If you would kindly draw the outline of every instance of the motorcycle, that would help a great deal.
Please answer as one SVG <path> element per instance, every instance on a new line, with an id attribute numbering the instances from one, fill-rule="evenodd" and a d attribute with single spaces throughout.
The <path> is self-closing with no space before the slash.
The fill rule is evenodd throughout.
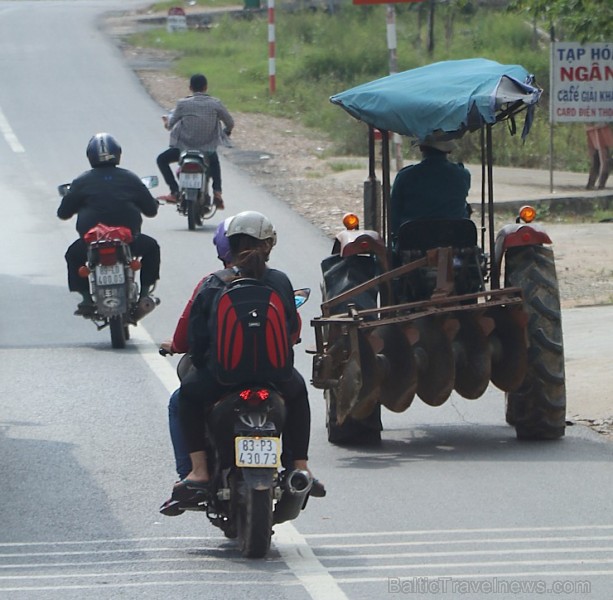
<path id="1" fill-rule="evenodd" d="M 134 325 L 160 303 L 159 299 L 150 295 L 139 300 L 139 286 L 135 278 L 135 272 L 141 268 L 140 260 L 132 255 L 129 244 L 133 238 L 130 229 L 123 227 L 110 227 L 99 223 L 87 232 L 84 239 L 87 244 L 87 263 L 79 268 L 79 276 L 88 278 L 91 296 L 95 306 L 91 313 L 81 315 L 93 322 L 99 331 L 109 326 L 112 347 L 118 349 L 124 348 L 130 336 L 129 325 Z M 158 184 L 158 179 L 155 175 L 142 178 L 143 183 L 150 189 Z M 64 197 L 70 188 L 70 184 L 63 184 L 58 187 L 59 196 Z"/>
<path id="2" fill-rule="evenodd" d="M 188 503 L 174 500 L 167 503 L 162 512 L 168 516 L 175 516 L 187 511 L 205 512 L 212 525 L 221 529 L 228 539 L 237 539 L 242 555 L 247 558 L 263 558 L 270 548 L 273 526 L 297 518 L 307 503 L 313 482 L 310 472 L 282 466 L 282 434 L 285 417 L 284 400 L 272 385 L 245 383 L 231 390 L 216 402 L 209 412 L 205 436 L 207 457 L 212 486 L 209 493 L 203 492 L 195 500 Z M 192 364 L 187 355 L 181 359 L 176 369 L 181 379 Z M 295 290 L 296 307 L 301 306 L 309 297 L 310 289 Z M 160 349 L 160 354 L 167 355 L 166 350 Z"/>
<path id="3" fill-rule="evenodd" d="M 179 160 L 178 174 L 179 190 L 179 198 L 177 204 L 177 211 L 188 217 L 188 230 L 195 230 L 196 226 L 201 226 L 204 219 L 209 219 L 215 215 L 217 208 L 209 191 L 210 184 L 209 159 L 206 153 L 194 150 L 186 150 L 181 153 Z"/>

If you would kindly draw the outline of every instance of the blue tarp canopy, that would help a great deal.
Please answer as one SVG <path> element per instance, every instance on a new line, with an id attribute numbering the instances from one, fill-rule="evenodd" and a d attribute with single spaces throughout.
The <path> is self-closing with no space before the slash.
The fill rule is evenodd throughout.
<path id="1" fill-rule="evenodd" d="M 520 65 L 503 65 L 491 60 L 477 58 L 462 60 L 440 62 L 388 76 L 347 90 L 331 97 L 329 101 L 340 106 L 354 117 L 376 128 L 419 139 L 432 135 L 445 139 L 459 138 L 467 131 L 475 131 L 484 124 L 494 124 L 498 119 L 528 108 L 522 138 L 527 134 L 531 123 L 533 110 L 540 97 L 542 90 L 535 85 L 533 77 Z"/>

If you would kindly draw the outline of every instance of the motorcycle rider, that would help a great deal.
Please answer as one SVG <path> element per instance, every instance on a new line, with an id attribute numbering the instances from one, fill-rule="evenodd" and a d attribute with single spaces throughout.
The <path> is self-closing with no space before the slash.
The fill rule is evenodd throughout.
<path id="1" fill-rule="evenodd" d="M 86 154 L 92 168 L 73 180 L 57 211 L 57 216 L 64 221 L 77 214 L 76 228 L 80 237 L 69 246 L 65 255 L 67 265 L 69 290 L 80 293 L 83 298 L 74 314 L 88 316 L 96 311 L 90 293 L 88 279 L 79 276 L 78 269 L 87 261 L 87 245 L 83 238 L 89 229 L 100 223 L 109 226 L 124 226 L 131 230 L 133 239 L 130 245 L 133 255 L 142 257 L 140 298 L 150 295 L 159 277 L 160 259 L 160 249 L 156 239 L 141 233 L 142 215 L 154 217 L 158 210 L 158 203 L 137 175 L 126 169 L 118 167 L 121 157 L 121 147 L 114 137 L 107 133 L 97 133 L 87 142 Z"/>
<path id="2" fill-rule="evenodd" d="M 169 165 L 179 161 L 181 152 L 188 150 L 197 150 L 208 156 L 213 193 L 213 200 L 218 209 L 224 209 L 222 196 L 221 171 L 217 149 L 222 134 L 229 136 L 234 126 L 234 120 L 220 100 L 207 94 L 208 82 L 204 74 L 195 74 L 190 79 L 190 89 L 194 94 L 178 101 L 169 117 L 163 117 L 164 127 L 170 131 L 170 147 L 157 157 L 157 163 L 161 173 L 170 190 L 170 194 L 159 198 L 168 202 L 177 202 L 179 186 Z M 222 122 L 225 127 L 222 133 L 221 128 Z"/>
<path id="3" fill-rule="evenodd" d="M 176 471 L 180 479 L 185 479 L 191 470 L 191 464 L 179 418 L 179 399 L 180 387 L 171 394 L 168 406 L 169 430 L 175 458 Z M 177 354 L 184 354 L 189 351 L 188 336 L 188 326 L 189 316 L 194 299 L 208 275 L 198 282 L 177 323 L 172 339 L 160 343 L 161 350 L 170 355 Z M 213 241 L 217 251 L 217 256 L 225 268 L 232 266 L 232 260 L 229 241 L 225 234 L 229 223 L 233 217 L 228 217 L 217 226 Z M 188 369 L 191 362 L 187 354 L 182 358 L 179 370 Z"/>
<path id="4" fill-rule="evenodd" d="M 210 476 L 208 469 L 202 433 L 207 407 L 218 400 L 230 387 L 219 383 L 204 360 L 211 342 L 208 332 L 209 315 L 214 311 L 218 294 L 224 285 L 217 277 L 207 276 L 194 299 L 190 313 L 188 330 L 190 353 L 194 367 L 182 380 L 179 398 L 181 423 L 191 462 L 191 472 L 173 487 L 171 500 L 190 502 L 203 492 L 208 493 Z M 300 325 L 291 283 L 284 273 L 266 266 L 271 251 L 276 242 L 276 233 L 270 220 L 263 214 L 253 211 L 245 211 L 232 218 L 228 225 L 226 235 L 229 239 L 234 269 L 243 277 L 259 279 L 277 291 L 283 300 L 288 321 L 288 330 L 293 340 L 297 338 Z M 307 462 L 310 433 L 310 410 L 306 385 L 300 373 L 293 367 L 291 379 L 276 384 L 278 391 L 286 400 L 287 418 L 283 433 L 284 446 L 292 458 L 293 468 L 309 471 Z M 311 496 L 321 497 L 327 494 L 322 483 L 314 479 Z"/>

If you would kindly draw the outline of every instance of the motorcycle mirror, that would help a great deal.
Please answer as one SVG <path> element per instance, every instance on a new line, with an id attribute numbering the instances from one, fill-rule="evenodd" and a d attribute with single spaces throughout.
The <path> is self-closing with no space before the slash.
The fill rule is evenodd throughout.
<path id="1" fill-rule="evenodd" d="M 61 185 L 57 187 L 60 197 L 64 197 L 70 189 L 70 185 L 71 184 L 67 183 Z"/>
<path id="2" fill-rule="evenodd" d="M 301 307 L 309 298 L 311 292 L 311 288 L 301 288 L 303 289 L 294 290 L 295 303 L 297 308 Z"/>
<path id="3" fill-rule="evenodd" d="M 145 186 L 149 189 L 153 188 L 158 186 L 159 182 L 159 180 L 157 176 L 146 176 L 141 178 L 141 180 Z"/>

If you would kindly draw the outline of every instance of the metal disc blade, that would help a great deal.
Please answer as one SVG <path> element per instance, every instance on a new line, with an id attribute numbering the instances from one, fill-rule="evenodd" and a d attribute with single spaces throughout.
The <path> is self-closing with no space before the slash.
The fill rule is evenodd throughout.
<path id="1" fill-rule="evenodd" d="M 459 316 L 460 326 L 459 331 L 453 342 L 454 355 L 456 359 L 455 390 L 463 397 L 469 399 L 479 398 L 485 391 L 489 383 L 491 375 L 491 351 L 486 334 L 476 315 L 467 314 Z"/>
<path id="2" fill-rule="evenodd" d="M 388 325 L 376 329 L 377 336 L 384 341 L 384 345 L 378 356 L 379 360 L 380 377 L 379 396 L 381 404 L 390 410 L 396 412 L 402 412 L 408 408 L 412 402 L 417 388 L 418 377 L 416 360 L 411 346 L 399 325 Z"/>
<path id="3" fill-rule="evenodd" d="M 455 361 L 450 340 L 445 332 L 444 323 L 444 318 L 434 317 L 426 317 L 416 322 L 416 326 L 419 330 L 420 334 L 419 342 L 415 346 L 419 369 L 417 391 L 418 396 L 427 404 L 431 406 L 438 406 L 443 404 L 449 397 L 454 387 L 455 377 Z"/>
<path id="4" fill-rule="evenodd" d="M 521 385 L 525 376 L 527 364 L 526 316 L 521 308 L 513 307 L 500 307 L 490 310 L 489 315 L 495 320 L 495 327 L 490 336 L 489 342 L 492 349 L 492 371 L 491 380 L 498 388 L 504 391 L 513 391 Z"/>

